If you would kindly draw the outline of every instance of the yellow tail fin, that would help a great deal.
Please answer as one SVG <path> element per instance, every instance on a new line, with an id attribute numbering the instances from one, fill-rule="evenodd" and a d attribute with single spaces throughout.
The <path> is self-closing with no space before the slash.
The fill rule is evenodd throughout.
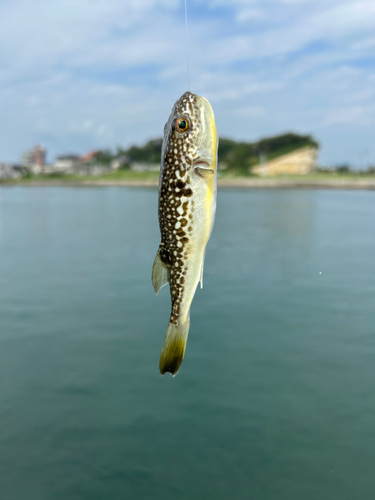
<path id="1" fill-rule="evenodd" d="M 159 363 L 160 372 L 162 375 L 167 372 L 170 372 L 173 376 L 177 374 L 184 357 L 190 324 L 190 320 L 187 320 L 185 323 L 181 324 L 179 322 L 177 326 L 169 322 L 162 350 Z"/>

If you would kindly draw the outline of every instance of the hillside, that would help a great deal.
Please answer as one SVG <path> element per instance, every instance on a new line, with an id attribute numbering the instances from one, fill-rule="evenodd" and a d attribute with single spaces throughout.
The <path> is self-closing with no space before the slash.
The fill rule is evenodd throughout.
<path id="1" fill-rule="evenodd" d="M 224 138 L 220 139 L 219 146 L 219 162 L 225 167 L 231 170 L 235 170 L 243 173 L 248 172 L 251 167 L 259 163 L 261 154 L 269 160 L 273 159 L 285 154 L 306 146 L 314 146 L 318 147 L 318 143 L 309 135 L 305 136 L 293 133 L 287 133 L 281 135 L 262 139 L 256 142 L 238 142 Z"/>
<path id="2" fill-rule="evenodd" d="M 220 138 L 219 143 L 219 161 L 222 168 L 243 173 L 248 172 L 248 169 L 259 162 L 260 155 L 264 155 L 270 160 L 299 148 L 306 146 L 318 146 L 318 143 L 309 135 L 304 136 L 294 133 L 288 133 L 280 135 L 262 139 L 256 142 L 238 142 L 234 140 L 225 138 Z M 117 152 L 113 155 L 108 151 L 98 151 L 95 155 L 95 160 L 98 161 L 104 160 L 108 162 L 112 159 L 120 159 L 122 163 L 122 168 L 127 168 L 133 163 L 149 163 L 151 164 L 160 163 L 162 139 L 149 140 L 144 146 L 132 146 L 127 149 L 118 148 Z"/>

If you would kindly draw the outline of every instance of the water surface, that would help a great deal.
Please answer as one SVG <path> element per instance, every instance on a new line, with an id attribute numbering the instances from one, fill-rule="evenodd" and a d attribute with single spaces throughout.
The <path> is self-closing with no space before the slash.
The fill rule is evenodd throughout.
<path id="1" fill-rule="evenodd" d="M 177 378 L 158 375 L 158 359 L 167 326 L 170 305 L 167 287 L 156 298 L 149 278 L 159 240 L 156 190 L 123 188 L 9 188 L 0 188 L 0 492 L 3 500 L 92 500 L 99 499 L 260 500 L 373 499 L 375 484 L 375 306 L 375 193 L 363 191 L 220 190 L 216 225 L 208 247 L 203 290 L 198 290 L 192 307 L 190 335 L 185 359 Z"/>

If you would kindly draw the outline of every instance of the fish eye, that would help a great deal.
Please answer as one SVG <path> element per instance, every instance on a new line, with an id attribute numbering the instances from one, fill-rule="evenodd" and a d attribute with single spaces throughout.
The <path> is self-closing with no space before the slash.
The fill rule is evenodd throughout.
<path id="1" fill-rule="evenodd" d="M 179 132 L 184 132 L 188 130 L 189 128 L 189 121 L 185 118 L 181 117 L 176 120 L 176 130 Z"/>

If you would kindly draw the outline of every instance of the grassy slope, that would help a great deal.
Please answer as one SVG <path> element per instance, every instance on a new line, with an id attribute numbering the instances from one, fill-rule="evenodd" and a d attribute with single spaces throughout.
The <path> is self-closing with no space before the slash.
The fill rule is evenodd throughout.
<path id="1" fill-rule="evenodd" d="M 159 172 L 134 172 L 130 170 L 119 170 L 100 176 L 79 176 L 70 174 L 64 175 L 57 175 L 53 174 L 43 175 L 32 175 L 18 180 L 6 179 L 0 179 L 0 183 L 7 184 L 30 184 L 36 182 L 54 182 L 63 184 L 66 183 L 84 183 L 88 181 L 112 181 L 114 182 L 119 181 L 140 182 L 157 181 L 159 177 Z"/>

